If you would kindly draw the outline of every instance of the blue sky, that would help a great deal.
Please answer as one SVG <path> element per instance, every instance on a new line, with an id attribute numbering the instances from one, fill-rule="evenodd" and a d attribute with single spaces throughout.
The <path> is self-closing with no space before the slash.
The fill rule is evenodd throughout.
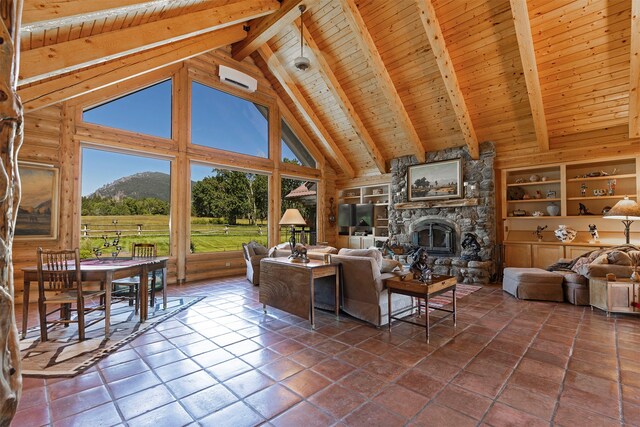
<path id="1" fill-rule="evenodd" d="M 192 97 L 192 143 L 260 157 L 268 157 L 268 123 L 263 114 L 253 103 L 198 83 L 194 83 Z M 171 138 L 171 80 L 167 80 L 89 110 L 83 113 L 84 121 L 165 138 Z M 170 165 L 169 161 L 109 152 L 86 147 L 83 151 L 82 184 L 82 196 L 89 195 L 102 186 L 119 178 L 141 172 L 152 171 L 170 173 Z M 212 167 L 194 166 L 192 170 L 192 180 L 199 180 L 210 174 Z M 291 150 L 282 142 L 282 157 L 292 159 L 296 158 Z"/>

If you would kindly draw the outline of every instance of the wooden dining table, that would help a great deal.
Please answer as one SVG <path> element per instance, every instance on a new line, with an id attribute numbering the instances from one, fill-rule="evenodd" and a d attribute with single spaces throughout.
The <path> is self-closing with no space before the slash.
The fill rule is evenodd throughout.
<path id="1" fill-rule="evenodd" d="M 106 291 L 105 304 L 111 304 L 111 293 L 113 280 L 136 276 L 140 277 L 139 292 L 140 308 L 139 313 L 141 322 L 148 320 L 148 295 L 149 273 L 161 270 L 162 274 L 163 298 L 163 309 L 166 310 L 167 306 L 166 285 L 168 257 L 154 257 L 150 258 L 111 258 L 82 260 L 80 264 L 82 282 L 99 282 Z M 31 281 L 37 283 L 38 279 L 37 266 L 21 268 L 24 274 L 22 339 L 26 336 Z M 104 334 L 109 335 L 109 323 L 106 319 L 107 323 Z"/>

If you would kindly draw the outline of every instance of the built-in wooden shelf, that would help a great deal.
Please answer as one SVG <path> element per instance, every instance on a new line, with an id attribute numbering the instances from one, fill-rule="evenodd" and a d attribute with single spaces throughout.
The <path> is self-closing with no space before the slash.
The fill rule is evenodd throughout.
<path id="1" fill-rule="evenodd" d="M 520 183 L 513 183 L 507 184 L 507 187 L 531 186 L 536 185 L 542 185 L 557 184 L 561 182 L 560 180 L 548 180 L 544 181 L 540 181 L 530 182 L 531 181 Z"/>
<path id="2" fill-rule="evenodd" d="M 576 178 L 571 178 L 567 179 L 567 182 L 572 182 L 595 181 L 615 179 L 618 179 L 635 178 L 637 174 L 622 174 L 618 175 L 610 175 L 594 177 Z"/>
<path id="3" fill-rule="evenodd" d="M 626 196 L 620 195 L 614 195 L 612 196 L 595 196 L 573 197 L 569 197 L 566 199 L 570 201 L 589 200 L 610 199 L 622 199 Z M 632 198 L 636 198 L 636 195 L 630 195 L 627 197 Z"/>
<path id="4" fill-rule="evenodd" d="M 506 201 L 508 202 L 506 203 L 519 203 L 544 202 L 557 202 L 561 200 L 560 198 L 543 198 L 535 199 L 537 198 L 533 198 L 529 199 L 511 200 Z"/>

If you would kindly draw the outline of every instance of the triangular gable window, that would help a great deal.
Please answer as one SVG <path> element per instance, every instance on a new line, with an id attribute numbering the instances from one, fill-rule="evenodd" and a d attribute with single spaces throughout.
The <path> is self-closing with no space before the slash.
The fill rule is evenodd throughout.
<path id="1" fill-rule="evenodd" d="M 316 166 L 316 161 L 307 150 L 302 142 L 295 134 L 284 119 L 281 122 L 282 136 L 282 149 L 281 147 L 282 155 L 282 160 L 285 161 L 297 160 L 300 165 L 315 168 Z"/>
<path id="2" fill-rule="evenodd" d="M 119 129 L 170 139 L 171 135 L 172 109 L 172 84 L 170 79 L 150 86 L 100 105 L 83 111 L 83 121 Z"/>

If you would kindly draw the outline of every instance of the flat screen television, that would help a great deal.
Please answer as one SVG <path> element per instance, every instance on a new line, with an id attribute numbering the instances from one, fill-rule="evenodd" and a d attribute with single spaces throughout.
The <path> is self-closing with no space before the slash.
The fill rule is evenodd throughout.
<path id="1" fill-rule="evenodd" d="M 361 227 L 369 227 L 373 226 L 374 208 L 374 204 L 356 204 L 355 207 L 355 223 L 351 225 Z"/>

